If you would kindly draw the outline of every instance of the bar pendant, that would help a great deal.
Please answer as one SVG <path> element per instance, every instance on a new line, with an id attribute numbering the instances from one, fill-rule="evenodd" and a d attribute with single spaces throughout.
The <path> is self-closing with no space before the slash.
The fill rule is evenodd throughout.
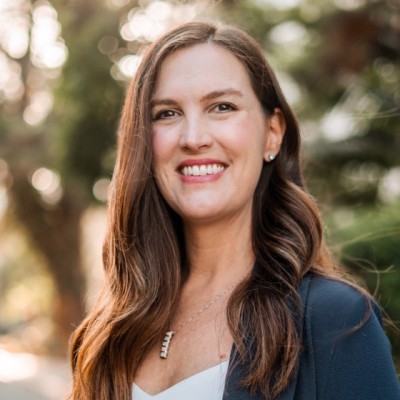
<path id="1" fill-rule="evenodd" d="M 167 359 L 168 355 L 168 353 L 171 341 L 174 334 L 174 331 L 167 331 L 164 337 L 162 344 L 160 355 L 161 358 L 166 359 Z"/>

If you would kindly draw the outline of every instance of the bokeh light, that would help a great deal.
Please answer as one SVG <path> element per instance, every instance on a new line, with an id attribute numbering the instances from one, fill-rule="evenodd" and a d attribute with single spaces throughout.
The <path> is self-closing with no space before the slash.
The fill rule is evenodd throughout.
<path id="1" fill-rule="evenodd" d="M 93 194 L 97 200 L 98 200 L 102 202 L 106 202 L 108 198 L 108 193 L 111 180 L 107 178 L 102 178 L 98 180 L 97 180 L 93 186 Z"/>
<path id="2" fill-rule="evenodd" d="M 299 5 L 301 1 L 299 0 L 253 0 L 253 3 L 262 7 L 271 7 L 275 9 L 282 10 L 287 10 L 295 7 Z"/>
<path id="3" fill-rule="evenodd" d="M 395 167 L 390 169 L 380 181 L 379 190 L 379 198 L 384 202 L 389 203 L 394 202 L 400 198 L 400 167 Z"/>
<path id="4" fill-rule="evenodd" d="M 3 53 L 0 50 L 0 94 L 2 95 L 3 99 L 8 101 L 13 102 L 20 100 L 24 93 L 24 86 L 21 77 L 21 68 L 19 64 L 15 61 L 9 58 Z"/>
<path id="5" fill-rule="evenodd" d="M 44 121 L 47 116 L 51 110 L 53 105 L 53 97 L 50 91 L 41 90 L 34 93 L 31 99 L 30 103 L 25 109 L 23 115 L 25 122 L 31 125 L 37 125 Z"/>
<path id="6" fill-rule="evenodd" d="M 32 30 L 31 48 L 32 56 L 32 61 L 38 68 L 58 68 L 62 66 L 66 60 L 67 56 L 67 49 L 61 37 L 61 26 L 58 20 L 58 16 L 56 10 L 47 2 L 43 1 L 36 3 L 32 14 L 34 23 Z"/>
<path id="7" fill-rule="evenodd" d="M 34 376 L 38 369 L 38 358 L 30 354 L 25 353 L 15 354 L 10 353 L 0 348 L 0 382 L 11 382 L 16 380 L 20 380 L 28 378 Z"/>
<path id="8" fill-rule="evenodd" d="M 271 40 L 275 43 L 279 45 L 284 45 L 293 44 L 301 49 L 309 40 L 309 35 L 305 27 L 301 23 L 294 21 L 286 21 L 277 25 L 271 29 L 269 36 Z"/>
<path id="9" fill-rule="evenodd" d="M 150 43 L 169 29 L 180 23 L 191 21 L 195 18 L 199 11 L 199 6 L 196 2 L 192 3 L 175 3 L 155 0 L 144 4 L 138 3 L 142 6 L 134 8 L 127 14 L 123 23 L 120 29 L 120 34 L 123 40 L 129 43 L 136 42 L 142 44 Z M 127 80 L 132 77 L 135 73 L 140 60 L 140 54 L 132 54 L 126 49 L 115 49 L 116 42 L 111 38 L 105 37 L 99 43 L 99 50 L 103 53 L 111 55 L 111 58 L 115 64 L 110 71 L 112 77 L 117 80 Z"/>
<path id="10" fill-rule="evenodd" d="M 129 55 L 124 57 L 117 63 L 120 72 L 121 72 L 123 78 L 129 78 L 133 76 L 134 76 L 139 65 L 142 57 L 139 55 Z"/>
<path id="11" fill-rule="evenodd" d="M 62 190 L 60 178 L 59 174 L 54 171 L 44 167 L 41 167 L 32 174 L 31 181 L 32 186 L 40 193 L 42 197 L 45 202 L 51 205 L 56 204 L 61 198 L 62 194 Z"/>

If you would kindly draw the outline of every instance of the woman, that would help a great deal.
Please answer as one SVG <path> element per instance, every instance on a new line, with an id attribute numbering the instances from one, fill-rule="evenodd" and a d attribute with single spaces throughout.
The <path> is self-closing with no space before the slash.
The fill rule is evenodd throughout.
<path id="1" fill-rule="evenodd" d="M 321 222 L 315 202 L 305 190 L 299 160 L 299 127 L 260 48 L 247 34 L 234 28 L 199 22 L 181 25 L 155 42 L 147 51 L 127 94 L 120 125 L 117 159 L 109 203 L 109 226 L 104 248 L 105 284 L 98 303 L 75 333 L 72 344 L 74 383 L 71 399 L 216 399 L 277 399 L 281 400 L 346 399 L 400 399 L 400 392 L 387 340 L 382 330 L 379 311 L 362 290 L 345 282 L 340 272 L 335 269 L 323 240 Z"/>

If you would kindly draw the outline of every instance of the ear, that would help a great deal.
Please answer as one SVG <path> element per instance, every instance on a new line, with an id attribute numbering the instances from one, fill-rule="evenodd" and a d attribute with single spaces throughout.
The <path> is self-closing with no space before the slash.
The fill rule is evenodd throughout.
<path id="1" fill-rule="evenodd" d="M 280 150 L 281 145 L 286 129 L 286 122 L 283 115 L 281 110 L 278 108 L 274 108 L 274 114 L 267 120 L 266 142 L 264 156 L 265 161 L 269 162 L 273 161 L 278 154 Z"/>

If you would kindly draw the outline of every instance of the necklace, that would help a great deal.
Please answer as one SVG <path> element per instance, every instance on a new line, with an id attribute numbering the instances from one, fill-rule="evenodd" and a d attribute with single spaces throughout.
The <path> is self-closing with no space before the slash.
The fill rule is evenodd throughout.
<path id="1" fill-rule="evenodd" d="M 167 331 L 164 337 L 161 348 L 160 358 L 167 359 L 170 346 L 173 336 L 191 322 L 197 317 L 204 312 L 215 303 L 236 286 L 238 282 L 236 280 L 234 283 L 215 296 L 212 300 L 205 305 L 199 310 L 194 313 L 188 318 L 181 323 L 175 330 L 171 330 Z"/>

